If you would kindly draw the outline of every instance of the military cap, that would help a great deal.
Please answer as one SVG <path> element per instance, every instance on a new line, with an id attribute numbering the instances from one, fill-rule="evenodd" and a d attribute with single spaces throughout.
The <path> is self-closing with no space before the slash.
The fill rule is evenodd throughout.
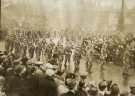
<path id="1" fill-rule="evenodd" d="M 28 58 L 26 56 L 22 58 L 21 61 L 23 62 L 27 62 L 28 60 Z"/>
<path id="2" fill-rule="evenodd" d="M 73 73 L 67 73 L 66 77 L 65 78 L 65 79 L 72 78 L 70 79 L 75 79 L 76 77 L 77 76 Z"/>
<path id="3" fill-rule="evenodd" d="M 83 79 L 86 79 L 88 74 L 87 72 L 82 72 L 84 73 L 80 73 L 80 77 Z"/>
<path id="4" fill-rule="evenodd" d="M 58 70 L 56 74 L 59 76 L 62 76 L 64 72 L 63 72 L 59 70 Z"/>
<path id="5" fill-rule="evenodd" d="M 90 95 L 94 95 L 95 96 L 98 92 L 98 88 L 93 86 L 88 90 L 88 92 Z"/>
<path id="6" fill-rule="evenodd" d="M 107 82 L 104 80 L 100 82 L 99 85 L 100 86 L 107 86 Z"/>
<path id="7" fill-rule="evenodd" d="M 107 86 L 107 82 L 104 80 L 105 81 L 101 81 L 98 85 L 98 86 L 100 90 L 104 90 Z"/>

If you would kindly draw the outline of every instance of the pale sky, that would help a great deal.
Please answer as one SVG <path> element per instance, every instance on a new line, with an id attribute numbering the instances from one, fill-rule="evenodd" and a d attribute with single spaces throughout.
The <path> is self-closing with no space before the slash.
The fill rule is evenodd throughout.
<path id="1" fill-rule="evenodd" d="M 26 1 L 30 2 L 29 1 L 34 4 L 35 3 L 41 4 L 42 6 L 42 4 L 46 6 L 47 7 L 53 8 L 52 7 L 52 6 L 55 7 L 60 6 L 64 4 L 66 4 L 64 5 L 70 4 L 74 9 L 75 5 L 80 6 L 84 5 L 81 3 L 84 3 L 85 5 L 89 5 L 89 3 L 93 3 L 97 2 L 97 4 L 100 4 L 102 6 L 110 6 L 119 7 L 121 3 L 122 0 L 2 0 L 2 5 L 4 3 L 11 2 L 9 3 L 22 2 L 28 2 Z M 125 0 L 126 4 L 128 8 L 133 8 L 131 7 L 135 6 L 135 0 Z"/>
<path id="2" fill-rule="evenodd" d="M 7 7 L 7 13 L 11 13 L 10 15 L 14 17 L 14 16 L 20 18 L 25 17 L 24 13 L 25 14 L 28 15 L 32 13 L 32 14 L 34 13 L 42 16 L 42 15 L 46 16 L 48 21 L 48 25 L 53 28 L 63 28 L 68 26 L 73 27 L 80 25 L 80 26 L 89 27 L 90 29 L 90 26 L 98 23 L 102 24 L 102 21 L 103 21 L 104 26 L 105 26 L 109 23 L 106 21 L 108 17 L 108 14 L 98 13 L 92 13 L 97 11 L 95 11 L 95 10 L 100 9 L 110 9 L 110 13 L 112 10 L 113 9 L 117 11 L 120 10 L 121 6 L 121 1 L 123 0 L 2 0 L 2 6 L 5 6 L 6 4 L 5 10 L 8 5 L 9 7 L 8 9 Z M 135 7 L 135 0 L 125 0 L 125 4 L 126 8 L 131 9 L 134 7 Z M 6 12 L 6 11 L 1 10 L 3 11 L 1 12 Z M 9 6 L 10 4 L 13 6 Z M 7 15 L 5 14 L 5 16 L 9 16 Z M 113 18 L 113 14 L 109 14 L 112 15 Z M 24 8 L 25 10 L 25 11 L 23 10 Z M 16 12 L 19 11 L 18 13 Z M 103 19 L 104 19 L 106 20 L 102 20 Z M 94 11 L 93 10 L 94 8 Z"/>
<path id="3" fill-rule="evenodd" d="M 43 8 L 44 9 L 52 10 L 55 9 L 64 8 L 69 9 L 67 8 L 71 9 L 70 8 L 73 10 L 78 9 L 83 7 L 84 9 L 84 7 L 91 8 L 94 6 L 95 7 L 96 6 L 101 6 L 105 8 L 110 7 L 110 8 L 114 8 L 116 9 L 121 7 L 121 1 L 123 0 L 2 0 L 2 7 L 5 4 L 9 5 L 8 4 L 8 2 L 12 4 L 16 3 L 17 1 L 17 3 L 20 2 L 18 3 L 24 2 L 29 3 L 34 7 L 36 5 L 37 5 Z M 126 7 L 130 9 L 134 7 L 135 5 L 135 0 L 125 0 L 125 3 Z M 93 6 L 91 6 L 92 4 Z"/>
<path id="4" fill-rule="evenodd" d="M 89 5 L 90 2 L 94 3 L 97 2 L 97 7 L 98 5 L 105 6 L 110 6 L 116 8 L 120 7 L 121 3 L 122 0 L 42 0 L 43 4 L 46 6 L 50 7 L 51 8 L 55 7 L 55 8 L 64 4 L 66 4 L 64 5 L 70 4 L 70 7 L 75 8 L 77 6 L 83 6 L 84 3 L 85 6 Z M 127 7 L 130 8 L 131 8 L 135 6 L 135 0 L 125 0 L 126 4 Z M 83 1 L 83 5 L 82 3 Z"/>

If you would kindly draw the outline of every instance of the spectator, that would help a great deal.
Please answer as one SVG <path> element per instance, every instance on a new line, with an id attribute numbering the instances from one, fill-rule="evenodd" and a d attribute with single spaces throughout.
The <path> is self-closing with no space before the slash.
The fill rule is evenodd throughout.
<path id="1" fill-rule="evenodd" d="M 119 96 L 120 95 L 120 91 L 118 85 L 117 84 L 113 84 L 110 91 L 111 91 L 110 96 Z"/>

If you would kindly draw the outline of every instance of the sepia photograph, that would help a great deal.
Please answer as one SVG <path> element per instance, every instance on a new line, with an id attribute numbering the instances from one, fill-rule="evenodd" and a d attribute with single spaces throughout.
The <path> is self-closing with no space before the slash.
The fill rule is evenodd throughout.
<path id="1" fill-rule="evenodd" d="M 0 96 L 135 96 L 135 0 L 0 0 L 1 9 L 0 12 Z"/>

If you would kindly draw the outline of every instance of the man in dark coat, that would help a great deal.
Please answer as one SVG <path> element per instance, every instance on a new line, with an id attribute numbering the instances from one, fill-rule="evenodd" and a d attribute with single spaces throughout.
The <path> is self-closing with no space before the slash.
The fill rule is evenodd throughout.
<path id="1" fill-rule="evenodd" d="M 35 88 L 36 94 L 35 96 L 58 96 L 58 88 L 56 87 L 58 87 L 55 81 L 52 77 L 48 76 L 44 76 L 46 77 L 39 77 L 38 82 L 38 84 L 36 85 L 38 85 L 36 89 Z"/>
<path id="2" fill-rule="evenodd" d="M 28 51 L 29 53 L 29 57 L 32 58 L 33 58 L 34 54 L 35 47 L 34 46 L 31 42 L 29 45 Z"/>
<path id="3" fill-rule="evenodd" d="M 77 96 L 75 88 L 76 83 L 76 79 L 75 81 L 76 77 L 75 74 L 71 73 L 68 73 L 65 78 L 65 84 L 69 90 L 67 90 L 69 91 L 61 95 L 62 96 Z"/>
<path id="4" fill-rule="evenodd" d="M 87 75 L 85 74 L 81 74 L 79 83 L 77 87 L 76 96 L 87 96 L 87 92 L 85 90 L 86 81 Z"/>
<path id="5" fill-rule="evenodd" d="M 40 58 L 42 50 L 42 47 L 41 42 L 38 42 L 36 45 L 35 49 L 36 57 L 37 61 L 40 61 L 41 58 Z"/>
<path id="6" fill-rule="evenodd" d="M 81 58 L 81 49 L 79 47 L 75 49 L 75 52 L 73 57 L 75 68 L 75 70 L 73 71 L 78 72 L 79 70 L 79 66 Z"/>
<path id="7" fill-rule="evenodd" d="M 19 58 L 20 56 L 21 46 L 19 41 L 17 40 L 15 40 L 14 44 L 15 52 L 14 50 L 15 58 Z"/>
<path id="8" fill-rule="evenodd" d="M 118 85 L 117 84 L 113 84 L 110 90 L 111 92 L 110 91 L 110 96 L 119 96 L 120 94 L 120 90 Z"/>
<path id="9" fill-rule="evenodd" d="M 67 61 L 70 65 L 70 60 L 72 52 L 71 47 L 67 46 L 64 50 L 65 60 L 64 65 L 66 70 L 67 66 Z"/>

